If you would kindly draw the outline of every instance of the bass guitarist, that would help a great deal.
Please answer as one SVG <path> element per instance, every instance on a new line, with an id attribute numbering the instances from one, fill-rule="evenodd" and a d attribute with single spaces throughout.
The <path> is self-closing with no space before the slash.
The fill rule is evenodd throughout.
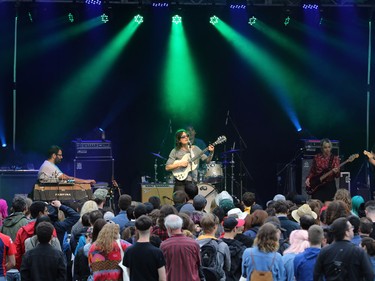
<path id="1" fill-rule="evenodd" d="M 321 140 L 320 144 L 321 146 L 321 153 L 315 155 L 309 174 L 305 182 L 307 188 L 313 188 L 312 184 L 318 186 L 312 194 L 312 198 L 321 200 L 322 202 L 329 201 L 333 200 L 336 190 L 337 190 L 335 181 L 335 177 L 339 177 L 339 167 L 340 165 L 338 156 L 333 155 L 331 152 L 332 148 L 332 144 L 330 140 L 325 138 Z M 319 183 L 319 178 L 323 175 L 332 170 L 332 174 L 325 178 L 323 182 Z"/>
<path id="2" fill-rule="evenodd" d="M 197 169 L 193 169 L 191 164 L 187 161 L 179 161 L 187 154 L 192 154 L 191 157 L 192 158 L 202 152 L 200 148 L 194 145 L 191 145 L 187 131 L 183 129 L 178 129 L 175 134 L 175 148 L 170 152 L 169 157 L 166 164 L 166 171 L 172 171 L 178 169 L 185 168 L 189 169 L 191 165 L 191 167 L 185 180 L 181 180 L 175 179 L 174 191 L 181 190 L 185 191 L 185 187 L 191 186 L 195 187 L 197 183 L 198 177 L 198 173 Z M 212 160 L 214 152 L 214 146 L 210 145 L 208 147 L 209 155 L 202 154 L 200 158 L 195 161 L 198 162 L 201 160 L 208 163 Z"/>

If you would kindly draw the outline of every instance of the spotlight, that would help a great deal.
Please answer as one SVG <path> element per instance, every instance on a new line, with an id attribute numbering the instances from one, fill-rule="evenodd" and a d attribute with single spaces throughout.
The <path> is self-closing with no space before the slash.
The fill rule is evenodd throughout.
<path id="1" fill-rule="evenodd" d="M 101 20 L 103 23 L 107 23 L 109 20 L 108 14 L 107 16 L 104 12 L 101 16 Z"/>
<path id="2" fill-rule="evenodd" d="M 253 16 L 250 18 L 249 19 L 248 25 L 249 23 L 251 26 L 255 24 L 257 20 L 258 19 L 254 16 Z"/>
<path id="3" fill-rule="evenodd" d="M 70 23 L 73 23 L 74 21 L 74 15 L 71 13 L 68 14 L 68 19 Z"/>
<path id="4" fill-rule="evenodd" d="M 287 26 L 290 22 L 290 18 L 291 17 L 287 16 L 284 21 L 284 25 Z"/>
<path id="5" fill-rule="evenodd" d="M 152 2 L 152 7 L 161 8 L 165 8 L 169 7 L 169 3 L 168 2 L 164 2 L 160 1 L 160 2 L 158 1 L 154 1 L 156 2 Z"/>
<path id="6" fill-rule="evenodd" d="M 3 148 L 7 147 L 7 145 L 8 144 L 4 143 L 2 145 Z"/>
<path id="7" fill-rule="evenodd" d="M 143 17 L 142 16 L 138 14 L 138 15 L 135 16 L 134 19 L 136 23 L 141 24 L 143 21 Z"/>
<path id="8" fill-rule="evenodd" d="M 215 16 L 210 17 L 210 22 L 212 25 L 216 25 L 219 21 L 219 18 L 218 17 L 214 15 Z"/>
<path id="9" fill-rule="evenodd" d="M 176 15 L 172 17 L 172 22 L 176 24 L 178 24 L 182 23 L 182 18 L 180 16 Z"/>
<path id="10" fill-rule="evenodd" d="M 318 10 L 320 5 L 321 0 L 302 0 L 301 3 L 303 9 L 306 10 Z"/>
<path id="11" fill-rule="evenodd" d="M 240 9 L 246 9 L 246 5 L 244 4 L 230 4 L 230 9 L 235 9 L 233 10 Z"/>
<path id="12" fill-rule="evenodd" d="M 33 15 L 31 11 L 28 12 L 29 21 L 32 22 L 33 22 Z"/>

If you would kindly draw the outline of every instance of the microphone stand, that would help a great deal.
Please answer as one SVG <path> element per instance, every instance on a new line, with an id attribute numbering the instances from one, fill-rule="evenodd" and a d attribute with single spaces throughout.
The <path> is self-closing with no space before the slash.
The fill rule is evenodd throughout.
<path id="1" fill-rule="evenodd" d="M 164 148 L 166 140 L 167 139 L 169 134 L 172 134 L 172 130 L 171 121 L 170 119 L 169 122 L 163 138 L 160 144 L 159 149 L 157 154 L 160 155 L 162 149 Z M 157 158 L 155 158 L 154 165 L 154 179 L 155 185 L 158 181 L 158 175 L 157 170 L 158 166 L 158 162 Z"/>
<path id="2" fill-rule="evenodd" d="M 242 157 L 241 155 L 243 150 L 247 149 L 247 145 L 237 127 L 231 116 L 228 111 L 227 117 L 235 131 L 240 141 L 240 152 L 241 154 L 239 155 L 240 163 L 240 174 L 239 172 L 240 178 L 240 197 L 242 200 L 243 188 L 243 176 L 242 169 L 244 169 L 247 175 L 250 179 L 251 181 L 255 181 L 254 180 L 248 169 L 245 166 L 243 160 L 242 162 Z"/>

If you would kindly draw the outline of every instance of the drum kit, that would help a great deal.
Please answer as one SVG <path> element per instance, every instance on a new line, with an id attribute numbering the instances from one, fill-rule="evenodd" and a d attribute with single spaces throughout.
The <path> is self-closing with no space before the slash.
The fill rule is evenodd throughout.
<path id="1" fill-rule="evenodd" d="M 240 149 L 231 149 L 220 154 L 223 161 L 212 161 L 208 164 L 200 165 L 198 169 L 198 182 L 197 186 L 198 188 L 199 194 L 203 195 L 207 200 L 207 204 L 206 211 L 209 211 L 212 202 L 218 193 L 217 185 L 223 186 L 226 191 L 227 171 L 227 167 L 230 166 L 231 168 L 231 173 L 232 185 L 234 180 L 234 154 L 240 151 Z M 156 183 L 157 181 L 158 174 L 157 170 L 159 165 L 158 164 L 157 159 L 161 159 L 164 161 L 168 160 L 159 153 L 150 152 L 155 157 L 154 170 L 154 179 Z M 170 184 L 174 184 L 174 179 L 173 174 L 169 173 L 165 178 L 164 182 Z M 231 156 L 230 162 L 228 160 L 229 156 Z"/>

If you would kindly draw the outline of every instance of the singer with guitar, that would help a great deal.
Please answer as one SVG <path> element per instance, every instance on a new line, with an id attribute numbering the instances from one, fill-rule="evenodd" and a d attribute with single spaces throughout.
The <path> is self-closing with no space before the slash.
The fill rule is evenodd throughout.
<path id="1" fill-rule="evenodd" d="M 196 155 L 201 154 L 202 150 L 198 147 L 191 144 L 189 139 L 189 135 L 186 130 L 182 129 L 178 129 L 175 134 L 175 148 L 170 152 L 169 157 L 166 164 L 166 171 L 176 171 L 180 169 L 188 169 L 187 178 L 180 178 L 178 179 L 175 175 L 175 180 L 174 191 L 181 190 L 185 191 L 185 187 L 189 185 L 196 186 L 198 178 L 198 171 L 196 167 L 199 163 L 200 160 L 208 163 L 212 160 L 214 152 L 214 145 L 209 145 L 208 147 L 209 155 L 202 154 L 199 158 L 192 163 L 186 160 L 182 160 L 182 158 L 186 159 L 185 155 L 190 154 L 191 159 Z"/>
<path id="2" fill-rule="evenodd" d="M 321 145 L 321 152 L 314 157 L 310 172 L 305 181 L 307 193 L 311 193 L 312 198 L 321 200 L 322 202 L 329 201 L 333 200 L 336 190 L 337 190 L 335 180 L 336 177 L 339 177 L 340 171 L 339 167 L 340 165 L 338 156 L 331 154 L 332 146 L 332 142 L 328 139 L 322 139 L 320 143 Z M 324 182 L 316 183 L 322 175 L 323 175 L 331 171 L 330 175 L 324 178 Z"/>

